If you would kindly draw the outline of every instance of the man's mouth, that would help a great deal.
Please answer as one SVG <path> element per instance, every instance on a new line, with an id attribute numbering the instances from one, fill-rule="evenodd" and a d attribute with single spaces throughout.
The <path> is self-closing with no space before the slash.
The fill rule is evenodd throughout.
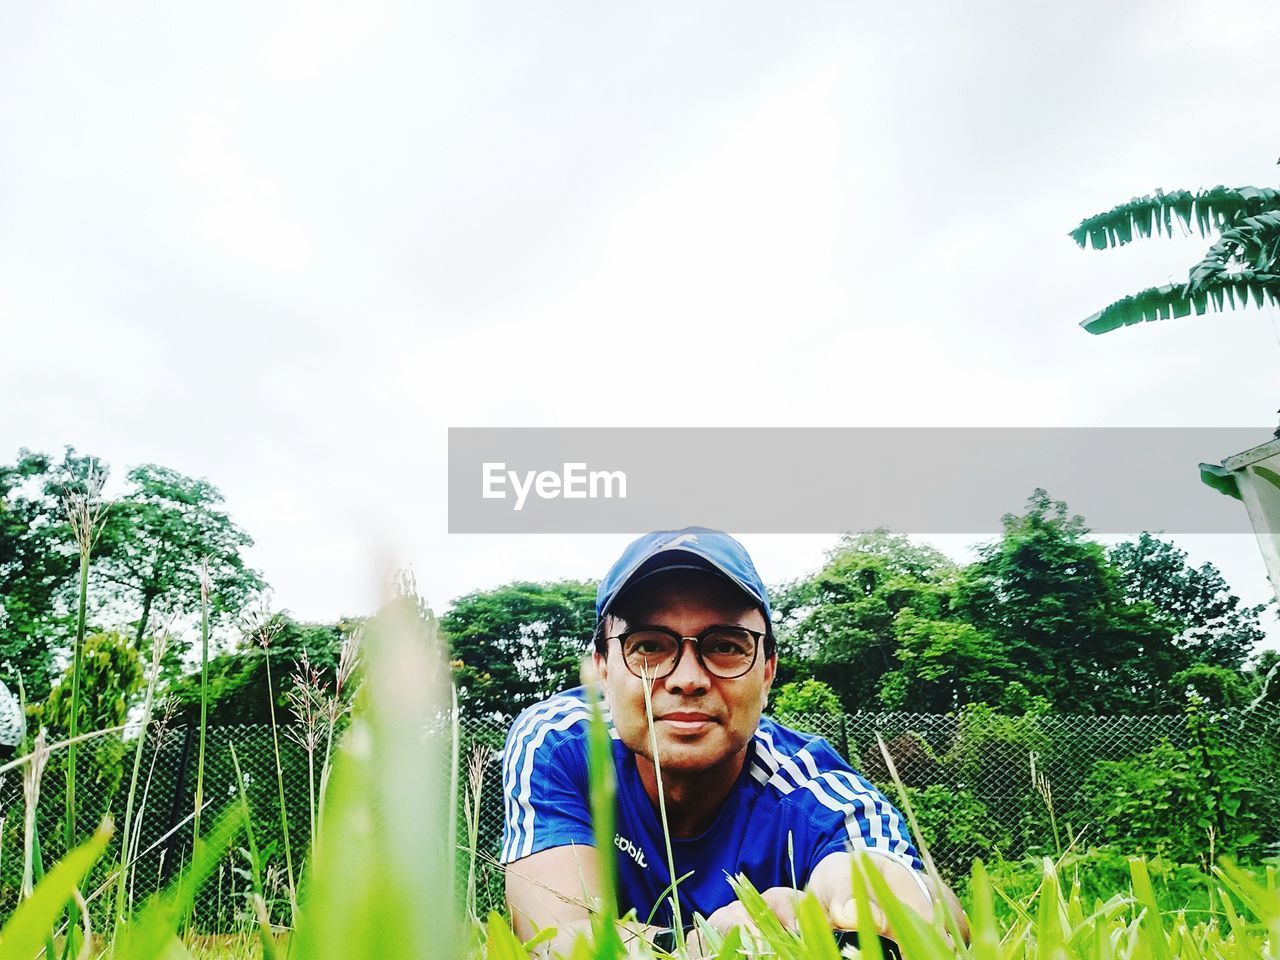
<path id="1" fill-rule="evenodd" d="M 672 729 L 678 732 L 697 732 L 716 722 L 715 718 L 705 713 L 686 711 L 676 711 L 664 714 L 657 718 L 661 722 L 665 723 Z"/>

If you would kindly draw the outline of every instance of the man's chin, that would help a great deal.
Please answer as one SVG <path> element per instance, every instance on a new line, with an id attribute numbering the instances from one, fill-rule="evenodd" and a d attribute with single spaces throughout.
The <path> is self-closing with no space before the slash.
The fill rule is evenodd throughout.
<path id="1" fill-rule="evenodd" d="M 663 737 L 659 739 L 659 753 L 664 771 L 675 773 L 695 773 L 709 771 L 730 761 L 731 751 L 728 744 L 713 731 L 694 737 Z"/>

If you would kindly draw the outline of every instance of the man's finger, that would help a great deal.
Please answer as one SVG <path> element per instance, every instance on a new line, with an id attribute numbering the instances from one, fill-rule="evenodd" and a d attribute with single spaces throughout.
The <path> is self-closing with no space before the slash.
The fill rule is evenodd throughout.
<path id="1" fill-rule="evenodd" d="M 828 905 L 827 910 L 829 920 L 835 929 L 855 930 L 859 928 L 856 900 L 849 899 Z M 871 918 L 877 933 L 883 935 L 888 932 L 887 920 L 883 912 L 873 901 L 869 906 Z"/>
<path id="2" fill-rule="evenodd" d="M 796 904 L 800 894 L 796 890 L 789 888 L 772 888 L 764 893 L 763 897 L 765 901 L 784 928 L 794 931 L 798 929 L 798 920 L 796 910 Z"/>

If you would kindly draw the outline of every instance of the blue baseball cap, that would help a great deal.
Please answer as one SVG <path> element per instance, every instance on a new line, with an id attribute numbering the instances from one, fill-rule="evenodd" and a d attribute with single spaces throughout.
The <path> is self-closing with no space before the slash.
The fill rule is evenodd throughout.
<path id="1" fill-rule="evenodd" d="M 657 572 L 672 569 L 698 569 L 718 574 L 731 581 L 761 608 L 767 623 L 771 622 L 771 611 L 767 591 L 746 549 L 734 538 L 723 532 L 703 527 L 688 527 L 679 530 L 657 531 L 644 535 L 630 544 L 599 584 L 596 605 L 597 623 L 601 622 L 618 596 L 629 586 Z"/>

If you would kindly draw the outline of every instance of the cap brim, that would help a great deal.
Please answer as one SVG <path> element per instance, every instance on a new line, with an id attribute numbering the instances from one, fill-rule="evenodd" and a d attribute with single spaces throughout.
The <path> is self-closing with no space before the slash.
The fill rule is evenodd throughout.
<path id="1" fill-rule="evenodd" d="M 602 619 L 607 616 L 618 599 L 643 581 L 655 575 L 673 570 L 687 569 L 712 574 L 732 584 L 755 606 L 761 606 L 760 600 L 756 597 L 735 578 L 713 562 L 700 554 L 676 548 L 662 551 L 648 558 L 637 567 L 618 588 L 606 604 L 600 615 Z"/>

